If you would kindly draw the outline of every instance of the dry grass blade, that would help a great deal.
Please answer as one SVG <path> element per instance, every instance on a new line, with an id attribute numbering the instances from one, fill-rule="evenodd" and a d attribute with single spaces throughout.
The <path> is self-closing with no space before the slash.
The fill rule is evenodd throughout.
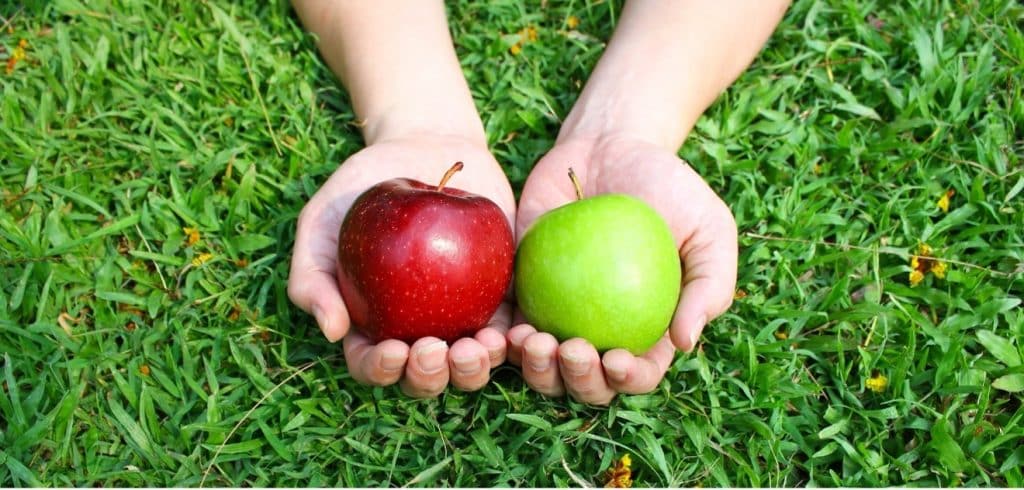
<path id="1" fill-rule="evenodd" d="M 905 250 L 889 247 L 871 247 L 854 245 L 842 244 L 826 241 L 817 241 L 802 239 L 759 234 L 750 232 L 744 232 L 743 236 L 750 238 L 768 241 L 796 243 L 808 245 L 822 246 L 842 250 L 856 250 L 870 252 L 876 252 L 880 254 L 898 256 L 905 259 L 911 258 L 914 254 Z M 956 265 L 985 272 L 993 276 L 1009 278 L 1015 276 L 1018 272 L 1011 273 L 999 271 L 975 264 L 963 261 L 938 257 L 931 257 L 932 260 Z"/>
<path id="2" fill-rule="evenodd" d="M 261 406 L 264 401 L 295 377 L 309 369 L 318 363 L 316 361 L 312 361 L 303 365 L 297 370 L 276 385 L 262 396 L 245 414 L 233 427 L 215 452 L 203 475 L 198 487 L 202 488 L 214 466 L 219 455 L 228 442 L 236 432 L 252 414 L 253 412 Z"/>

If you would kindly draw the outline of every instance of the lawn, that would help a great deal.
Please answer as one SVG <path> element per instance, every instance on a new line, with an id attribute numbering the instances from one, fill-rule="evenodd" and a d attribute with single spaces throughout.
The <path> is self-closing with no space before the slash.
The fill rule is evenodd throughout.
<path id="1" fill-rule="evenodd" d="M 288 303 L 286 280 L 296 217 L 304 202 L 337 166 L 363 144 L 346 96 L 285 1 L 17 0 L 0 2 L 0 389 L 0 486 L 242 486 L 557 486 L 605 483 L 605 472 L 628 453 L 635 486 L 1024 485 L 1024 161 L 1024 8 L 1014 0 L 797 1 L 755 64 L 707 111 L 680 152 L 729 203 L 739 223 L 741 252 L 735 305 L 711 325 L 694 355 L 679 355 L 656 392 L 619 398 L 607 409 L 542 397 L 528 389 L 513 366 L 498 367 L 489 386 L 476 394 L 450 390 L 436 400 L 407 400 L 397 388 L 363 388 L 347 375 L 339 346 L 326 343 L 310 317 Z M 517 190 L 552 140 L 617 21 L 618 1 L 451 2 L 449 22 L 493 150 Z"/>

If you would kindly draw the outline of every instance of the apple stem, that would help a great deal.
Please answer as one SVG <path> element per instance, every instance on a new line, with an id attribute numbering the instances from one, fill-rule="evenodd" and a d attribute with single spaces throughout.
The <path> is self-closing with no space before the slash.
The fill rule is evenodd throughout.
<path id="1" fill-rule="evenodd" d="M 570 178 L 575 189 L 577 200 L 583 200 L 583 191 L 579 180 L 572 167 L 569 167 L 568 172 L 569 178 Z"/>
<path id="2" fill-rule="evenodd" d="M 457 161 L 450 169 L 446 171 L 436 189 L 439 193 L 444 187 L 452 176 L 457 172 L 462 170 L 464 166 L 463 161 Z"/>

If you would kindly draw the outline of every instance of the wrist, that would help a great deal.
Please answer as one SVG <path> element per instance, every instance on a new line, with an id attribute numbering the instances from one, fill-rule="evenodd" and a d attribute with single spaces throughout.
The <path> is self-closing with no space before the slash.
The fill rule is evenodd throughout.
<path id="1" fill-rule="evenodd" d="M 634 91 L 599 81 L 587 86 L 563 123 L 558 136 L 558 141 L 579 140 L 599 141 L 611 139 L 626 138 L 647 142 L 674 152 L 678 150 L 697 118 L 684 115 L 694 111 L 680 111 L 666 107 L 668 102 L 647 94 L 639 94 Z"/>
<path id="2" fill-rule="evenodd" d="M 664 108 L 644 108 L 643 104 L 626 97 L 600 95 L 586 98 L 582 95 L 564 121 L 558 135 L 558 142 L 569 140 L 580 140 L 599 141 L 611 139 L 626 138 L 647 142 L 674 152 L 678 151 L 689 130 L 693 123 L 688 124 L 674 114 L 667 114 Z"/>
<path id="3" fill-rule="evenodd" d="M 384 137 L 373 140 L 367 140 L 366 144 L 367 148 L 378 146 L 383 147 L 392 146 L 413 147 L 421 149 L 444 149 L 446 153 L 457 155 L 467 155 L 471 153 L 478 154 L 482 152 L 490 153 L 486 140 L 481 137 L 461 131 L 448 131 L 437 128 L 410 127 L 404 127 L 399 131 L 390 132 Z"/>
<path id="4" fill-rule="evenodd" d="M 367 146 L 383 142 L 413 138 L 420 139 L 434 137 L 459 139 L 486 147 L 486 136 L 481 122 L 474 109 L 470 110 L 464 108 L 453 111 L 450 105 L 447 109 L 422 105 L 411 107 L 407 104 L 395 104 L 394 106 L 376 113 L 371 113 L 359 121 Z"/>
<path id="5" fill-rule="evenodd" d="M 463 141 L 486 148 L 487 142 L 482 127 L 478 121 L 475 125 L 471 122 L 460 123 L 452 121 L 428 121 L 424 119 L 406 117 L 396 115 L 386 117 L 376 120 L 369 118 L 362 122 L 362 135 L 366 141 L 367 146 L 390 141 L 414 139 L 423 140 L 428 140 L 432 138 L 439 140 L 451 139 Z"/>

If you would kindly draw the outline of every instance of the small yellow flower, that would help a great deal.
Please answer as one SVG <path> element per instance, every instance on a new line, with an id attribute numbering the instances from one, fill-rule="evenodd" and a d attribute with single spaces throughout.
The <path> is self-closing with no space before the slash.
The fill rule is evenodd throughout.
<path id="1" fill-rule="evenodd" d="M 139 372 L 144 376 L 150 376 L 151 371 L 150 367 L 146 364 L 142 364 L 139 368 Z"/>
<path id="2" fill-rule="evenodd" d="M 196 228 L 188 227 L 184 227 L 183 231 L 186 235 L 186 247 L 190 247 L 196 243 L 200 240 L 200 231 Z"/>
<path id="3" fill-rule="evenodd" d="M 536 41 L 538 37 L 537 29 L 533 26 L 528 26 L 521 31 L 521 36 L 524 41 Z"/>
<path id="4" fill-rule="evenodd" d="M 936 204 L 937 207 L 944 212 L 948 212 L 950 202 L 950 198 L 955 195 L 955 191 L 951 189 L 945 192 L 939 199 Z"/>
<path id="5" fill-rule="evenodd" d="M 574 16 L 575 15 L 570 15 L 566 20 L 566 24 L 569 29 L 573 29 L 577 28 L 580 22 L 578 17 Z"/>
<path id="6" fill-rule="evenodd" d="M 201 253 L 193 259 L 191 263 L 194 267 L 198 267 L 204 264 L 213 258 L 215 256 L 211 253 Z"/>
<path id="7" fill-rule="evenodd" d="M 625 454 L 615 464 L 613 468 L 608 469 L 605 475 L 606 481 L 604 485 L 605 488 L 630 488 L 633 482 L 631 472 L 631 459 L 629 454 Z"/>
<path id="8" fill-rule="evenodd" d="M 912 270 L 909 274 L 909 280 L 911 287 L 916 286 L 923 281 L 924 277 L 923 273 L 917 270 Z"/>
<path id="9" fill-rule="evenodd" d="M 775 338 L 779 340 L 787 340 L 788 338 L 788 333 L 783 330 L 779 330 L 774 333 Z"/>
<path id="10" fill-rule="evenodd" d="M 26 51 L 28 47 L 28 41 L 24 39 L 21 39 L 11 53 L 11 54 L 7 61 L 6 68 L 6 74 L 10 75 L 14 70 L 18 62 L 25 60 L 27 58 Z"/>
<path id="11" fill-rule="evenodd" d="M 930 272 L 940 279 L 944 279 L 947 268 L 946 263 L 936 258 L 932 254 L 932 248 L 926 244 L 922 243 L 918 245 L 917 254 L 911 256 L 911 271 L 909 274 L 909 282 L 912 287 L 917 285 L 922 282 L 928 272 Z"/>
<path id="12" fill-rule="evenodd" d="M 880 373 L 875 373 L 874 375 L 866 380 L 865 383 L 866 388 L 877 393 L 881 393 L 886 389 L 888 382 L 888 378 L 884 375 Z"/>
<path id="13" fill-rule="evenodd" d="M 538 34 L 537 29 L 533 26 L 523 27 L 518 33 L 519 40 L 508 49 L 512 55 L 519 55 L 522 51 L 522 47 L 525 43 L 536 41 L 538 38 Z"/>

